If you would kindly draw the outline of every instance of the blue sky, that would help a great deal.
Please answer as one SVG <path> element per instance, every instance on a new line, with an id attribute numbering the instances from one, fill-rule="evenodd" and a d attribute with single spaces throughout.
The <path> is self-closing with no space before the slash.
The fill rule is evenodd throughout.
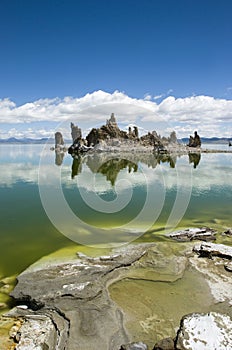
<path id="1" fill-rule="evenodd" d="M 85 124 L 85 128 L 95 125 L 95 120 L 101 124 L 108 117 L 109 109 L 101 109 L 102 115 L 92 113 L 92 117 L 79 117 L 80 107 L 90 108 L 107 103 L 128 103 L 144 108 L 144 102 L 168 123 L 172 122 L 181 136 L 187 136 L 191 130 L 201 125 L 204 136 L 210 132 L 227 136 L 231 135 L 232 113 L 232 23 L 231 18 L 232 4 L 230 0 L 215 1 L 207 0 L 142 0 L 94 0 L 1 0 L 0 23 L 0 43 L 1 47 L 0 64 L 0 137 L 6 137 L 21 129 L 20 135 L 44 136 L 67 117 L 75 118 L 74 122 Z M 126 123 L 141 122 L 141 127 L 148 116 L 141 112 L 126 119 L 125 105 L 121 110 L 116 109 L 120 121 Z M 156 118 L 151 118 L 146 127 L 155 129 Z M 161 105 L 167 98 L 166 109 Z M 72 99 L 72 112 L 70 112 L 70 99 Z"/>

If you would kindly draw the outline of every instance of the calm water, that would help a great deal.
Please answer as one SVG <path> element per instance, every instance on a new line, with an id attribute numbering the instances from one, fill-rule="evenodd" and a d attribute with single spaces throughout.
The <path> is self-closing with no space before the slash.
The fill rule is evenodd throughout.
<path id="1" fill-rule="evenodd" d="M 90 156 L 74 159 L 69 155 L 56 154 L 47 147 L 44 151 L 44 145 L 0 145 L 0 196 L 1 206 L 0 235 L 1 239 L 0 272 L 1 277 L 17 274 L 42 256 L 61 248 L 80 244 L 106 246 L 110 244 L 130 242 L 136 239 L 140 241 L 151 241 L 164 239 L 163 235 L 166 231 L 181 227 L 209 225 L 222 231 L 228 227 L 232 227 L 231 216 L 232 200 L 232 154 L 207 154 L 177 157 L 166 156 L 157 158 L 151 154 L 141 155 L 127 154 L 120 157 L 109 154 Z"/>

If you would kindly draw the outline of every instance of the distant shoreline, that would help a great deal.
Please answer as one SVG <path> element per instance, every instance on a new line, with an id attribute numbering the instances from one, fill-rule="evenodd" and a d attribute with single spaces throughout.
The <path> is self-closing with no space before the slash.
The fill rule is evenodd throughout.
<path id="1" fill-rule="evenodd" d="M 25 138 L 20 139 L 14 138 L 9 138 L 5 139 L 0 139 L 0 144 L 43 144 L 47 143 L 51 144 L 55 144 L 55 139 L 53 138 L 43 138 L 39 139 Z M 231 138 L 215 138 L 217 137 L 207 138 L 201 137 L 202 145 L 207 144 L 214 145 L 228 145 Z M 183 145 L 188 143 L 189 139 L 187 138 L 180 138 L 182 139 L 178 139 L 178 142 Z M 71 139 L 64 142 L 68 145 L 71 145 L 73 141 Z"/>
<path id="2" fill-rule="evenodd" d="M 232 153 L 232 149 L 228 146 L 228 149 L 217 149 L 204 147 L 204 144 L 203 142 L 202 147 L 188 147 L 185 143 L 175 144 L 166 146 L 165 148 L 167 151 L 166 153 L 174 155 L 182 155 L 192 153 Z M 106 146 L 102 148 L 96 148 L 87 152 L 88 154 L 101 153 L 151 153 L 158 154 L 157 150 L 155 150 L 153 146 L 131 145 L 128 150 L 128 145 L 121 144 L 120 146 Z M 31 141 L 19 140 L 15 141 L 3 140 L 0 139 L 0 145 L 45 145 L 46 143 L 50 145 L 54 145 L 54 140 L 50 139 L 46 140 L 29 140 Z M 67 152 L 68 146 L 63 147 L 59 148 L 52 147 L 51 149 L 59 152 Z M 205 145 L 212 145 L 218 146 L 216 145 L 221 145 L 225 146 L 227 144 L 223 143 L 221 144 L 213 142 L 207 142 Z M 72 142 L 70 139 L 70 144 Z"/>

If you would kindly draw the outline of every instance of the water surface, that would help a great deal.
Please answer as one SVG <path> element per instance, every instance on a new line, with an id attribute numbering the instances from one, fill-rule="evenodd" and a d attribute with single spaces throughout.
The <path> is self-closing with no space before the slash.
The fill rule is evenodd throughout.
<path id="1" fill-rule="evenodd" d="M 151 154 L 104 155 L 88 156 L 74 159 L 69 155 L 52 152 L 49 145 L 44 152 L 44 145 L 0 145 L 0 180 L 1 222 L 0 233 L 1 239 L 0 272 L 1 277 L 17 274 L 41 257 L 60 248 L 82 244 L 102 246 L 113 243 L 122 243 L 136 240 L 141 241 L 153 241 L 162 239 L 165 228 L 197 226 L 207 225 L 222 230 L 232 226 L 231 213 L 232 183 L 231 179 L 232 165 L 232 154 L 217 153 L 177 157 L 171 157 L 167 155 L 156 157 Z M 60 205 L 56 201 L 57 183 L 59 183 L 67 206 L 74 217 L 78 217 L 79 225 L 70 222 L 69 218 L 61 215 L 55 227 L 46 213 L 40 197 L 41 190 L 51 194 L 50 198 L 54 212 L 60 213 Z M 59 229 L 60 225 L 67 231 L 62 234 Z M 40 175 L 40 189 L 38 185 L 38 175 Z M 142 211 L 147 204 L 146 210 Z"/>

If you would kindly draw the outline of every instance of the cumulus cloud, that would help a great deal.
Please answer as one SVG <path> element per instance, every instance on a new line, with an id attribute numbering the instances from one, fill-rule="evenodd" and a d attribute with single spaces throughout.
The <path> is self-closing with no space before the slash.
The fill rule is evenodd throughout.
<path id="1" fill-rule="evenodd" d="M 124 114 L 132 116 L 132 112 L 137 108 L 148 108 L 153 109 L 157 106 L 149 101 L 146 101 L 129 97 L 123 93 L 116 91 L 112 94 L 104 92 L 100 90 L 91 94 L 87 94 L 83 97 L 79 98 L 67 97 L 63 99 L 55 98 L 57 99 L 42 99 L 16 107 L 15 103 L 7 99 L 0 100 L 0 123 L 20 123 L 40 121 L 52 121 L 61 122 L 70 117 L 74 117 L 80 120 L 85 120 L 87 115 L 94 114 L 95 119 L 105 120 L 105 115 L 101 114 L 113 109 L 107 108 L 108 105 L 117 107 L 117 105 L 128 105 L 132 107 L 130 112 L 126 109 L 124 109 Z"/>
<path id="2" fill-rule="evenodd" d="M 159 108 L 159 112 L 165 114 L 169 114 L 174 117 L 179 118 L 177 119 L 183 121 L 194 120 L 209 121 L 221 119 L 225 120 L 230 119 L 231 121 L 232 113 L 232 101 L 225 100 L 221 99 L 216 99 L 212 97 L 208 96 L 193 96 L 185 98 L 180 98 L 176 99 L 172 96 L 170 96 L 160 103 Z"/>
<path id="3" fill-rule="evenodd" d="M 12 134 L 27 137 L 44 137 L 54 132 L 54 125 L 59 125 L 66 133 L 65 121 L 69 126 L 70 120 L 77 124 L 85 130 L 89 130 L 92 126 L 99 126 L 103 124 L 113 111 L 116 115 L 118 123 L 123 125 L 134 124 L 145 129 L 152 130 L 159 128 L 159 123 L 163 123 L 162 129 L 171 127 L 180 133 L 178 137 L 186 136 L 196 128 L 198 128 L 202 136 L 227 136 L 230 132 L 228 126 L 232 121 L 232 100 L 224 99 L 218 99 L 208 96 L 194 96 L 182 98 L 176 98 L 173 96 L 169 96 L 162 100 L 159 104 L 154 100 L 162 95 L 153 97 L 152 102 L 150 94 L 146 94 L 143 99 L 137 99 L 129 96 L 122 92 L 116 91 L 112 94 L 99 90 L 79 98 L 70 97 L 50 99 L 42 99 L 19 106 L 9 99 L 0 99 L 0 137 L 8 136 Z M 42 123 L 39 128 L 37 123 Z M 172 92 L 170 89 L 166 95 Z M 11 129 L 8 125 L 12 125 Z"/>

